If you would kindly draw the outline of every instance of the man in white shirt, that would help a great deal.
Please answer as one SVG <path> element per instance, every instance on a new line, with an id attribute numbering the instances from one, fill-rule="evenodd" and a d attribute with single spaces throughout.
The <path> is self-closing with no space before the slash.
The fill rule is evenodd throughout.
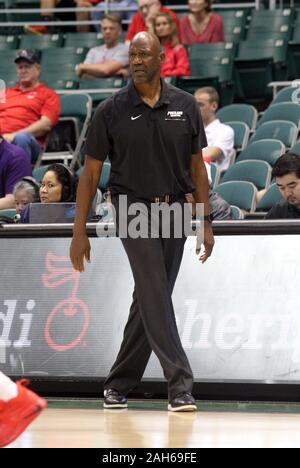
<path id="1" fill-rule="evenodd" d="M 231 159 L 234 153 L 234 131 L 230 126 L 222 124 L 216 116 L 219 105 L 219 96 L 216 90 L 210 86 L 198 89 L 195 93 L 195 98 L 199 106 L 205 129 L 208 145 L 208 147 L 203 149 L 203 157 L 205 161 L 209 163 L 213 162 L 216 163 L 220 170 L 223 171 L 227 170 L 230 164 Z"/>
<path id="2" fill-rule="evenodd" d="M 119 17 L 112 14 L 106 14 L 101 21 L 101 28 L 103 36 L 104 45 L 92 48 L 88 53 L 85 62 L 76 66 L 76 72 L 79 78 L 84 79 L 94 79 L 106 77 L 110 77 L 120 75 L 124 77 L 128 77 L 128 68 L 129 62 L 128 51 L 128 47 L 125 43 L 120 43 L 119 40 L 122 29 Z"/>

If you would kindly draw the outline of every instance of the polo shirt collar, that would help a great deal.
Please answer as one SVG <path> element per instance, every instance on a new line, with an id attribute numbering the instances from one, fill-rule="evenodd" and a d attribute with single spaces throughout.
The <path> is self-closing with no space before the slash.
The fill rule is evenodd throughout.
<path id="1" fill-rule="evenodd" d="M 160 99 L 159 100 L 155 106 L 155 108 L 160 106 L 164 104 L 170 104 L 169 88 L 166 82 L 162 79 L 161 80 L 162 90 Z M 135 106 L 137 106 L 141 104 L 144 104 L 144 102 L 138 93 L 134 85 L 133 80 L 131 80 L 129 84 L 129 94 L 131 98 L 134 105 Z"/>

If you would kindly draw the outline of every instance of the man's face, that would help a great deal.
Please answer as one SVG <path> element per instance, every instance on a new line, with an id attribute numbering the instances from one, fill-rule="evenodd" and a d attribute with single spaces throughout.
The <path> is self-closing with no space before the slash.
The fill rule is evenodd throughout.
<path id="1" fill-rule="evenodd" d="M 286 201 L 290 204 L 300 208 L 300 179 L 298 178 L 296 173 L 290 173 L 286 175 L 281 177 L 276 177 L 276 182 L 282 195 Z"/>
<path id="2" fill-rule="evenodd" d="M 132 76 L 134 83 L 150 83 L 157 74 L 160 75 L 160 66 L 164 59 L 164 53 L 160 51 L 152 41 L 144 39 L 136 39 L 131 43 L 129 53 L 129 58 L 130 68 Z"/>
<path id="3" fill-rule="evenodd" d="M 40 65 L 38 64 L 32 64 L 26 60 L 21 60 L 16 63 L 16 64 L 18 80 L 21 85 L 26 86 L 32 86 L 38 81 L 40 73 Z"/>
<path id="4" fill-rule="evenodd" d="M 118 24 L 109 20 L 105 19 L 101 22 L 101 29 L 103 36 L 104 43 L 108 46 L 112 45 L 110 44 L 114 44 L 118 41 L 120 34 L 120 28 Z"/>
<path id="5" fill-rule="evenodd" d="M 149 17 L 154 17 L 156 13 L 160 12 L 161 4 L 159 0 L 140 0 L 138 1 L 139 7 L 139 11 L 143 19 L 145 20 Z"/>
<path id="6" fill-rule="evenodd" d="M 196 101 L 199 107 L 204 124 L 211 121 L 215 116 L 216 111 L 218 106 L 216 102 L 211 102 L 210 100 L 210 96 L 206 93 L 196 93 L 195 96 Z"/>

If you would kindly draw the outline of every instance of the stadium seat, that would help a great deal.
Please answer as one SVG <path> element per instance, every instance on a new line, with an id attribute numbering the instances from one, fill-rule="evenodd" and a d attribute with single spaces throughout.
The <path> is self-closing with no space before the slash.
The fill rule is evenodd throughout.
<path id="1" fill-rule="evenodd" d="M 217 76 L 209 77 L 195 77 L 192 76 L 188 77 L 178 77 L 171 80 L 171 84 L 193 95 L 197 89 L 204 87 L 212 87 L 216 89 L 220 96 L 221 92 L 221 89 L 219 80 Z"/>
<path id="2" fill-rule="evenodd" d="M 48 71 L 52 69 L 57 70 L 62 70 L 66 68 L 74 67 L 78 64 L 83 62 L 87 53 L 87 49 L 83 47 L 74 48 L 64 47 L 66 48 L 46 49 L 42 51 L 41 65 Z"/>
<path id="3" fill-rule="evenodd" d="M 222 123 L 233 122 L 244 122 L 252 131 L 256 127 L 257 119 L 257 111 L 255 107 L 251 105 L 245 104 L 231 104 L 233 105 L 226 106 L 221 109 L 219 109 L 217 113 L 217 117 L 219 118 Z"/>
<path id="4" fill-rule="evenodd" d="M 287 148 L 291 148 L 296 142 L 298 134 L 298 127 L 293 123 L 280 120 L 263 123 L 255 132 L 251 138 L 250 143 L 260 140 L 265 139 L 276 139 L 281 141 Z"/>
<path id="5" fill-rule="evenodd" d="M 116 91 L 124 86 L 127 81 L 120 77 L 116 77 L 114 78 L 103 78 L 92 80 L 79 80 L 79 89 L 84 90 L 88 90 L 90 89 L 99 91 L 99 92 L 91 94 L 91 97 L 94 105 L 108 98 L 116 92 Z"/>
<path id="6" fill-rule="evenodd" d="M 64 128 L 65 130 L 67 125 L 75 136 L 75 140 L 74 147 L 71 147 L 68 141 L 63 141 L 61 142 L 67 146 L 62 150 L 58 147 L 56 151 L 49 151 L 49 147 L 42 156 L 42 161 L 47 161 L 62 160 L 66 165 L 71 160 L 71 167 L 74 168 L 76 164 L 80 165 L 80 152 L 87 133 L 88 126 L 90 122 L 92 113 L 92 101 L 89 95 L 85 94 L 71 94 L 60 96 L 61 112 L 59 121 L 56 127 L 53 128 L 49 138 L 51 142 L 51 135 L 62 135 L 61 141 L 69 138 L 64 138 Z"/>
<path id="7" fill-rule="evenodd" d="M 250 134 L 250 130 L 248 126 L 245 123 L 241 122 L 227 122 L 226 124 L 230 126 L 234 131 L 234 147 L 237 151 L 241 151 L 245 148 L 248 143 L 249 138 Z"/>
<path id="8" fill-rule="evenodd" d="M 0 218 L 2 217 L 12 219 L 14 218 L 16 214 L 16 210 L 14 209 L 2 209 L 4 210 L 0 210 Z"/>
<path id="9" fill-rule="evenodd" d="M 215 61 L 219 62 L 225 59 L 233 60 L 235 58 L 237 50 L 237 45 L 231 42 L 227 43 L 220 42 L 222 43 L 195 44 L 191 45 L 189 48 L 189 56 L 191 61 L 196 59 L 204 61 L 208 59 L 211 63 Z"/>
<path id="10" fill-rule="evenodd" d="M 266 139 L 264 140 L 260 140 L 249 144 L 240 154 L 238 158 L 238 162 L 248 160 L 256 160 L 265 161 L 271 165 L 269 166 L 273 166 L 279 158 L 281 156 L 285 153 L 286 149 L 284 144 L 278 140 Z"/>
<path id="11" fill-rule="evenodd" d="M 217 165 L 213 163 L 211 163 L 210 166 L 211 171 L 212 187 L 213 189 L 219 184 L 221 176 L 221 173 Z"/>
<path id="12" fill-rule="evenodd" d="M 267 109 L 259 120 L 257 124 L 257 129 L 263 124 L 270 121 L 280 120 L 284 120 L 289 122 L 293 122 L 299 130 L 300 120 L 300 105 L 292 102 L 281 102 L 283 103 L 273 104 Z"/>
<path id="13" fill-rule="evenodd" d="M 215 191 L 226 201 L 230 204 L 238 207 L 243 210 L 250 212 L 254 212 L 256 207 L 256 199 L 257 189 L 254 184 L 244 181 L 232 181 L 228 182 L 222 183 L 215 188 Z"/>
<path id="14" fill-rule="evenodd" d="M 257 205 L 256 211 L 264 212 L 268 212 L 275 204 L 280 202 L 283 198 L 277 185 L 278 184 L 272 184 L 267 191 L 260 201 Z"/>
<path id="15" fill-rule="evenodd" d="M 98 186 L 101 191 L 104 192 L 107 187 L 107 184 L 109 180 L 111 168 L 111 164 L 107 159 L 103 164 L 100 180 Z"/>
<path id="16" fill-rule="evenodd" d="M 235 163 L 233 166 L 229 167 L 225 173 L 222 178 L 222 183 L 232 181 L 245 181 L 250 182 L 254 184 L 258 190 L 266 189 L 270 186 L 272 168 L 267 162 L 259 160 L 252 160 L 248 161 L 243 161 Z"/>
<path id="17" fill-rule="evenodd" d="M 300 74 L 300 18 L 295 25 L 294 29 L 294 33 L 292 39 L 289 43 L 289 69 L 290 77 L 295 79 L 299 78 Z"/>
<path id="18" fill-rule="evenodd" d="M 242 210 L 238 207 L 233 205 L 231 205 L 231 212 L 232 220 L 243 220 L 244 218 L 244 214 Z"/>
<path id="19" fill-rule="evenodd" d="M 41 50 L 53 48 L 57 48 L 62 47 L 63 43 L 63 34 L 46 34 L 41 36 L 27 35 L 23 35 L 20 40 L 19 49 L 34 49 Z"/>
<path id="20" fill-rule="evenodd" d="M 288 45 L 287 41 L 277 40 L 254 40 L 241 41 L 238 54 L 235 60 L 235 75 L 236 93 L 239 98 L 248 101 L 262 100 L 271 97 L 271 88 L 268 88 L 268 84 L 272 81 L 279 81 L 286 80 L 288 75 Z"/>
<path id="21" fill-rule="evenodd" d="M 0 36 L 0 50 L 12 50 L 10 49 L 16 50 L 18 47 L 19 43 L 19 39 L 17 35 L 7 35 L 9 36 L 2 35 L 4 36 Z"/>
<path id="22" fill-rule="evenodd" d="M 300 155 L 300 140 L 296 143 L 294 144 L 290 151 L 290 152 L 298 155 L 299 157 Z"/>
<path id="23" fill-rule="evenodd" d="M 73 33 L 71 32 L 65 34 L 65 38 L 64 47 L 72 47 L 70 48 L 84 47 L 89 49 L 93 47 L 102 45 L 104 43 L 102 35 L 102 33 L 90 32 L 83 33 L 77 32 Z"/>
<path id="24" fill-rule="evenodd" d="M 45 174 L 49 167 L 49 165 L 43 165 L 33 170 L 33 176 L 37 182 L 41 182 Z"/>
<path id="25" fill-rule="evenodd" d="M 46 78 L 42 79 L 43 83 L 47 86 L 53 89 L 58 91 L 65 90 L 73 90 L 78 89 L 80 83 L 76 80 L 70 79 L 63 79 L 57 80 L 46 75 L 44 75 L 45 77 Z"/>
<path id="26" fill-rule="evenodd" d="M 294 95 L 297 99 L 298 104 L 300 104 L 300 84 L 299 82 L 299 87 L 292 87 L 294 86 L 283 88 L 285 89 L 280 90 L 272 102 L 272 105 L 281 103 L 286 102 L 295 102 L 293 101 L 293 97 Z"/>
<path id="27" fill-rule="evenodd" d="M 273 39 L 275 38 L 289 40 L 291 36 L 294 17 L 294 13 L 292 9 L 288 9 L 280 10 L 281 9 L 273 10 L 268 9 L 266 10 L 259 10 L 253 11 L 252 17 L 249 25 L 249 29 L 247 39 L 259 39 L 268 38 Z"/>

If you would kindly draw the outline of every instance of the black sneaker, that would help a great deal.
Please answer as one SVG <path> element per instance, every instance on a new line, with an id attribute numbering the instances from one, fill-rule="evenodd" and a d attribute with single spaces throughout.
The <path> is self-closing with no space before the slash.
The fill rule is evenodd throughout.
<path id="1" fill-rule="evenodd" d="M 197 411 L 197 408 L 195 400 L 191 394 L 191 393 L 186 392 L 182 392 L 182 393 L 177 394 L 174 398 L 169 404 L 168 406 L 168 410 L 174 412 L 190 412 Z"/>
<path id="2" fill-rule="evenodd" d="M 117 408 L 115 409 L 122 408 L 126 408 L 128 407 L 127 400 L 125 396 L 114 389 L 108 389 L 104 391 L 104 408 L 110 408 L 112 409 Z"/>

